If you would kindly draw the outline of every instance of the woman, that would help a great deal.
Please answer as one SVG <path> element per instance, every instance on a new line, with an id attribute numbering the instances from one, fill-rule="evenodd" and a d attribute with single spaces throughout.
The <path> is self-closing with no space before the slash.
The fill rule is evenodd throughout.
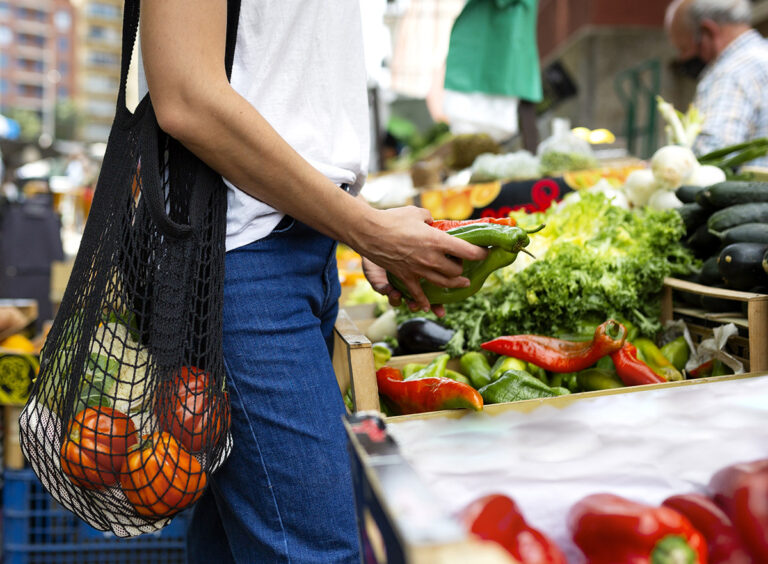
<path id="1" fill-rule="evenodd" d="M 142 3 L 141 26 L 142 55 L 149 89 L 160 126 L 228 180 L 227 250 L 224 307 L 224 352 L 232 409 L 233 451 L 195 511 L 189 534 L 189 559 L 202 562 L 359 562 L 359 556 L 349 467 L 341 418 L 344 410 L 329 355 L 340 290 L 335 264 L 335 241 L 343 241 L 365 257 L 365 272 L 374 287 L 398 304 L 401 296 L 387 284 L 386 269 L 402 278 L 414 298 L 411 308 L 431 308 L 418 284 L 420 277 L 451 288 L 469 285 L 458 264 L 445 255 L 474 260 L 483 258 L 486 251 L 429 227 L 430 213 L 414 207 L 377 211 L 355 196 L 364 182 L 369 151 L 367 95 L 358 0 L 242 0 L 231 84 L 224 69 L 227 0 L 146 0 Z"/>

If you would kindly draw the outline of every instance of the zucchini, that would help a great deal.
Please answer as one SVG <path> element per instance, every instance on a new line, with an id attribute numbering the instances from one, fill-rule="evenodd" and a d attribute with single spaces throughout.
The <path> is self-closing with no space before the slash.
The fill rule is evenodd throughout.
<path id="1" fill-rule="evenodd" d="M 684 203 L 681 207 L 675 208 L 682 218 L 688 234 L 692 234 L 698 227 L 706 222 L 710 214 L 710 210 L 708 210 L 696 203 Z"/>
<path id="2" fill-rule="evenodd" d="M 764 284 L 768 281 L 768 276 L 762 266 L 762 262 L 768 248 L 768 244 L 741 242 L 726 246 L 719 255 L 718 268 L 727 286 L 734 289 L 747 291 L 754 287 Z"/>
<path id="3" fill-rule="evenodd" d="M 695 257 L 703 259 L 712 255 L 712 252 L 720 248 L 720 241 L 718 237 L 709 231 L 708 224 L 703 224 L 696 229 L 690 237 L 686 241 L 687 246 L 693 250 Z"/>
<path id="4" fill-rule="evenodd" d="M 735 226 L 726 230 L 721 234 L 723 243 L 727 245 L 738 242 L 768 243 L 768 223 L 746 223 L 744 224 Z"/>
<path id="5" fill-rule="evenodd" d="M 698 283 L 708 286 L 717 286 L 723 284 L 723 278 L 719 271 L 718 260 L 720 255 L 715 255 L 707 259 L 703 262 L 701 271 L 699 275 Z"/>
<path id="6" fill-rule="evenodd" d="M 697 203 L 704 207 L 720 209 L 739 204 L 745 204 L 759 202 L 768 202 L 768 183 L 764 182 L 746 181 L 733 181 L 722 182 L 712 185 L 697 193 L 695 198 Z"/>
<path id="7" fill-rule="evenodd" d="M 685 204 L 694 203 L 696 202 L 696 195 L 706 188 L 701 186 L 686 185 L 682 185 L 676 189 L 675 194 L 679 200 Z"/>
<path id="8" fill-rule="evenodd" d="M 749 223 L 768 223 L 768 202 L 738 204 L 721 209 L 712 213 L 707 222 L 709 231 L 713 233 L 718 234 L 734 226 Z"/>

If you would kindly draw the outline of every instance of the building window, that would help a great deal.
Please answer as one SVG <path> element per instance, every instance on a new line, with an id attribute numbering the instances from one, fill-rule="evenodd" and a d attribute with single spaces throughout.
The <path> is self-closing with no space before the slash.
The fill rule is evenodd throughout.
<path id="1" fill-rule="evenodd" d="M 0 2 L 0 17 L 6 17 L 10 15 L 11 13 L 11 8 L 9 3 L 5 1 L 1 1 L 3 2 Z"/>
<path id="2" fill-rule="evenodd" d="M 115 93 L 119 87 L 119 81 L 116 79 L 111 77 L 98 75 L 92 75 L 87 77 L 86 82 L 86 87 L 89 92 L 96 93 Z"/>
<path id="3" fill-rule="evenodd" d="M 87 112 L 94 116 L 105 117 L 110 117 L 114 115 L 115 110 L 115 106 L 114 102 L 101 101 L 97 100 L 92 100 L 87 103 Z"/>
<path id="4" fill-rule="evenodd" d="M 18 95 L 23 97 L 34 98 L 43 98 L 43 87 L 38 85 L 19 84 L 17 88 Z"/>
<path id="5" fill-rule="evenodd" d="M 63 99 L 68 99 L 70 95 L 69 90 L 67 87 L 63 86 L 59 86 L 57 90 L 57 94 L 58 98 Z"/>
<path id="6" fill-rule="evenodd" d="M 45 37 L 37 35 L 29 34 L 19 34 L 18 37 L 19 44 L 26 46 L 30 46 L 37 47 L 41 48 L 45 46 Z"/>
<path id="7" fill-rule="evenodd" d="M 69 64 L 66 62 L 62 61 L 57 64 L 57 69 L 61 75 L 65 75 L 69 73 Z"/>
<path id="8" fill-rule="evenodd" d="M 9 27 L 5 26 L 0 26 L 0 45 L 9 45 L 13 40 L 13 32 Z"/>
<path id="9" fill-rule="evenodd" d="M 6 69 L 8 66 L 9 61 L 8 56 L 6 53 L 0 53 L 0 69 Z"/>
<path id="10" fill-rule="evenodd" d="M 17 68 L 22 71 L 29 72 L 36 72 L 41 73 L 44 69 L 44 63 L 40 60 L 19 58 L 17 61 Z"/>
<path id="11" fill-rule="evenodd" d="M 69 39 L 66 37 L 59 37 L 57 40 L 57 49 L 61 52 L 65 52 L 69 51 L 69 44 L 70 46 Z"/>
<path id="12" fill-rule="evenodd" d="M 5 79 L 0 79 L 0 94 L 6 94 L 8 91 L 8 81 Z"/>
<path id="13" fill-rule="evenodd" d="M 102 41 L 115 42 L 115 43 L 119 42 L 121 38 L 116 29 L 104 26 L 94 25 L 89 27 L 88 36 L 90 39 Z"/>
<path id="14" fill-rule="evenodd" d="M 58 10 L 54 15 L 54 24 L 59 31 L 63 32 L 69 30 L 71 26 L 72 21 L 71 16 L 69 12 L 62 10 Z"/>
<path id="15" fill-rule="evenodd" d="M 119 55 L 97 51 L 94 51 L 88 54 L 88 63 L 95 66 L 110 67 L 118 66 L 120 64 Z"/>
<path id="16" fill-rule="evenodd" d="M 121 16 L 121 11 L 118 6 L 96 2 L 91 2 L 87 8 L 87 13 L 89 16 L 98 17 L 105 19 L 119 19 Z"/>

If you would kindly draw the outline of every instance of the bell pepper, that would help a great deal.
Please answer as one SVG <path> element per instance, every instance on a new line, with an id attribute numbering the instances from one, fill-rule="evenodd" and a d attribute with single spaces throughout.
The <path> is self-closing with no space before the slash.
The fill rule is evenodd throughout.
<path id="1" fill-rule="evenodd" d="M 666 382 L 667 380 L 657 374 L 646 364 L 637 358 L 637 349 L 631 343 L 627 342 L 618 350 L 611 353 L 611 357 L 615 366 L 618 376 L 626 386 L 631 386 Z"/>
<path id="2" fill-rule="evenodd" d="M 530 373 L 528 369 L 528 363 L 522 360 L 509 356 L 499 356 L 491 369 L 491 381 L 498 380 L 501 376 L 501 375 L 509 370 L 518 370 Z"/>
<path id="3" fill-rule="evenodd" d="M 591 341 L 571 341 L 550 337 L 535 335 L 518 335 L 498 337 L 481 345 L 483 349 L 502 355 L 511 356 L 534 364 L 548 371 L 562 373 L 577 372 L 593 365 L 601 358 L 620 349 L 625 341 L 626 329 L 615 320 L 608 320 L 597 327 Z"/>
<path id="4" fill-rule="evenodd" d="M 516 370 L 508 370 L 498 379 L 483 387 L 479 391 L 485 403 L 501 403 L 551 397 L 568 393 L 565 388 L 551 388 L 527 372 Z"/>
<path id="5" fill-rule="evenodd" d="M 768 459 L 746 463 L 734 464 L 719 471 L 710 480 L 709 489 L 715 502 L 723 509 L 739 532 L 744 543 L 755 561 L 762 563 L 768 562 Z"/>
<path id="6" fill-rule="evenodd" d="M 709 564 L 751 564 L 752 560 L 747 551 L 732 521 L 714 501 L 705 495 L 697 493 L 691 493 L 672 496 L 663 501 L 662 505 L 674 509 L 686 517 L 691 523 L 704 537 L 707 543 Z"/>
<path id="7" fill-rule="evenodd" d="M 513 556 L 520 564 L 566 564 L 565 556 L 558 546 L 548 537 L 527 523 L 514 500 L 502 494 L 491 494 L 474 501 L 460 513 L 460 519 L 472 533 L 483 539 L 493 541 L 499 544 Z"/>
<path id="8" fill-rule="evenodd" d="M 587 496 L 575 504 L 568 513 L 567 523 L 571 536 L 590 564 L 707 564 L 707 550 L 704 538 L 682 514 L 668 507 L 656 507 L 636 502 L 613 494 L 599 493 Z"/>
<path id="9" fill-rule="evenodd" d="M 682 374 L 650 339 L 640 337 L 632 341 L 638 351 L 638 357 L 642 360 L 657 374 L 663 377 L 668 381 L 679 381 L 684 379 Z"/>
<path id="10" fill-rule="evenodd" d="M 421 369 L 403 378 L 405 381 L 426 378 L 441 378 L 445 377 L 445 373 L 448 361 L 451 357 L 447 354 L 440 354 L 431 361 L 431 362 Z"/>
<path id="11" fill-rule="evenodd" d="M 481 410 L 483 406 L 483 400 L 479 392 L 468 385 L 446 378 L 423 378 L 404 381 L 400 370 L 389 366 L 384 366 L 376 372 L 377 382 L 379 393 L 385 397 L 396 407 L 401 414 L 408 414 L 447 409 L 465 408 L 477 411 Z"/>
<path id="12" fill-rule="evenodd" d="M 514 226 L 485 223 L 474 223 L 449 230 L 448 233 L 473 244 L 490 248 L 485 259 L 476 261 L 464 260 L 462 275 L 470 280 L 470 286 L 462 288 L 446 288 L 422 279 L 420 283 L 426 297 L 433 304 L 453 303 L 464 300 L 477 292 L 483 285 L 488 276 L 496 270 L 510 264 L 516 260 L 518 254 L 530 241 L 528 234 L 533 232 Z M 402 280 L 388 272 L 387 277 L 390 284 L 406 298 L 413 298 Z"/>
<path id="13" fill-rule="evenodd" d="M 461 373 L 450 369 L 446 368 L 444 376 L 453 380 L 467 385 L 472 386 L 471 382 L 468 377 Z"/>
<path id="14" fill-rule="evenodd" d="M 372 351 L 374 359 L 374 364 L 375 370 L 383 366 L 391 359 L 392 355 L 392 350 L 387 346 L 381 343 L 374 343 L 372 346 Z"/>
<path id="15" fill-rule="evenodd" d="M 681 371 L 683 370 L 690 356 L 690 348 L 683 335 L 665 344 L 660 349 L 662 353 L 673 365 L 677 369 Z"/>
<path id="16" fill-rule="evenodd" d="M 478 389 L 490 383 L 491 379 L 491 368 L 487 358 L 483 353 L 475 351 L 467 351 L 460 357 L 459 362 L 462 370 L 470 380 L 473 387 Z"/>
<path id="17" fill-rule="evenodd" d="M 515 226 L 516 222 L 514 218 L 509 217 L 499 218 L 485 217 L 481 218 L 468 220 L 432 220 L 431 226 L 442 231 L 448 231 L 458 227 L 475 224 L 495 224 L 500 225 Z"/>

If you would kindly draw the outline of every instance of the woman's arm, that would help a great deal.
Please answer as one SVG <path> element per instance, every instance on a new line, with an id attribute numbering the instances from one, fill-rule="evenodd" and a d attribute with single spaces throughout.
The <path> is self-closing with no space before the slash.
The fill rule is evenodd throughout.
<path id="1" fill-rule="evenodd" d="M 225 74 L 226 0 L 144 0 L 141 12 L 142 53 L 149 89 L 160 126 L 213 168 L 243 190 L 325 234 L 347 244 L 374 263 L 400 277 L 413 295 L 418 308 L 429 309 L 429 304 L 418 284 L 421 277 L 446 287 L 465 287 L 470 281 L 460 276 L 462 267 L 446 255 L 477 261 L 485 256 L 485 250 L 429 227 L 430 213 L 414 206 L 379 211 L 341 190 L 306 161 L 288 145 L 252 105 L 231 87 Z"/>

